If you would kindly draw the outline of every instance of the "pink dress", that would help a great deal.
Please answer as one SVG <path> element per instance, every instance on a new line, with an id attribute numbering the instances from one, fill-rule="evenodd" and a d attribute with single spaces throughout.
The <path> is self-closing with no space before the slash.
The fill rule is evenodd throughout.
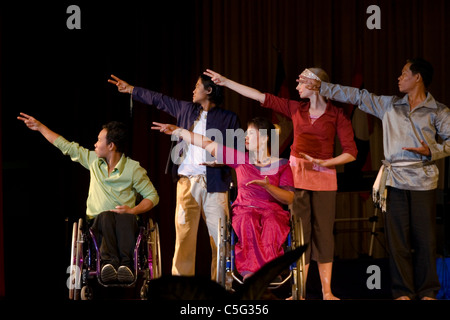
<path id="1" fill-rule="evenodd" d="M 243 154 L 235 149 L 224 147 L 224 163 L 235 169 L 238 183 L 238 195 L 232 206 L 232 225 L 239 240 L 235 246 L 236 268 L 241 275 L 255 272 L 266 263 L 283 254 L 282 246 L 289 232 L 290 213 L 283 209 L 282 205 L 265 190 L 260 186 L 253 184 L 245 185 L 252 180 L 263 180 L 267 176 L 271 184 L 293 192 L 293 175 L 288 160 L 282 159 L 265 167 L 260 167 L 250 163 L 248 153 Z M 225 155 L 228 152 L 228 160 Z M 231 158 L 230 153 L 234 154 Z"/>

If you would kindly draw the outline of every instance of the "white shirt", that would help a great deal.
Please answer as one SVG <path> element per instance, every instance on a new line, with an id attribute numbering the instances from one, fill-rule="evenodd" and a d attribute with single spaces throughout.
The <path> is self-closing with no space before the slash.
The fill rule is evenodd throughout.
<path id="1" fill-rule="evenodd" d="M 178 169 L 178 175 L 190 176 L 195 175 L 206 174 L 206 166 L 198 164 L 206 162 L 206 152 L 204 149 L 190 144 L 187 149 L 185 158 L 180 165 Z M 195 122 L 193 132 L 203 135 L 206 135 L 206 121 L 208 112 L 202 111 L 201 115 L 199 120 Z"/>

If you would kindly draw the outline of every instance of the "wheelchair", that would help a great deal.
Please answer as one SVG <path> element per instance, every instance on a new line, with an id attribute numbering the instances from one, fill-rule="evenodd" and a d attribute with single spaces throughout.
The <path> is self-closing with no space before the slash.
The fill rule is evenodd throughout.
<path id="1" fill-rule="evenodd" d="M 92 228 L 85 224 L 82 218 L 73 223 L 71 247 L 70 260 L 70 264 L 67 271 L 69 275 L 67 282 L 70 300 L 93 300 L 92 281 L 96 278 L 98 283 L 103 287 L 135 287 L 138 283 L 142 283 L 140 290 L 140 298 L 144 300 L 147 296 L 148 285 L 151 279 L 159 278 L 162 273 L 161 263 L 160 240 L 158 224 L 154 222 L 151 218 L 143 216 L 139 216 L 139 229 L 135 244 L 133 257 L 134 267 L 134 280 L 130 283 L 103 283 L 100 276 L 101 269 L 100 246 Z"/>
<path id="2" fill-rule="evenodd" d="M 237 237 L 231 223 L 231 219 L 224 217 L 225 221 L 220 220 L 218 227 L 217 252 L 217 268 L 216 281 L 220 284 L 228 291 L 233 291 L 233 283 L 243 284 L 243 280 L 235 268 L 235 253 L 234 249 L 237 242 Z M 268 289 L 273 290 L 278 289 L 288 283 L 290 284 L 290 289 L 293 300 L 300 300 L 305 298 L 305 253 L 300 258 L 300 259 L 293 263 L 279 281 L 270 282 Z M 302 222 L 300 217 L 295 217 L 291 213 L 290 222 L 290 231 L 283 246 L 285 252 L 292 250 L 304 245 L 303 230 Z M 237 194 L 232 185 L 230 188 L 230 195 Z M 232 202 L 230 200 L 230 214 Z"/>

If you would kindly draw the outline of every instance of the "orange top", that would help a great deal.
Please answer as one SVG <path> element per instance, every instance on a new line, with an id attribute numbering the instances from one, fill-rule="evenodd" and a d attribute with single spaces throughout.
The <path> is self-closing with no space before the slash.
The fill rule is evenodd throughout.
<path id="1" fill-rule="evenodd" d="M 291 155 L 290 158 L 290 164 L 292 171 L 294 180 L 294 184 L 295 188 L 316 191 L 337 191 L 337 180 L 336 169 L 332 168 L 322 167 L 307 160 L 302 158 L 298 158 Z"/>

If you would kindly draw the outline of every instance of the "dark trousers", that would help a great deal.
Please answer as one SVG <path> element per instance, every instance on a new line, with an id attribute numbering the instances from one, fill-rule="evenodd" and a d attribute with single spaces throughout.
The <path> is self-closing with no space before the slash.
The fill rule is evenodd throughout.
<path id="1" fill-rule="evenodd" d="M 420 191 L 403 190 L 389 187 L 387 201 L 387 211 L 385 217 L 385 223 L 387 242 L 388 246 L 393 299 L 402 296 L 407 296 L 411 298 L 435 297 L 440 287 L 436 266 L 436 190 Z"/>
<path id="2" fill-rule="evenodd" d="M 133 256 L 137 232 L 138 232 L 138 228 L 136 216 L 132 214 L 119 214 L 111 211 L 107 211 L 99 214 L 95 219 L 92 228 L 100 244 L 100 253 L 102 265 L 108 264 L 112 264 L 116 269 L 120 266 L 124 265 L 134 269 Z"/>
<path id="3" fill-rule="evenodd" d="M 294 216 L 302 219 L 304 238 L 305 243 L 308 245 L 305 255 L 305 261 L 307 265 L 312 260 L 321 263 L 328 263 L 333 261 L 334 253 L 334 236 L 333 232 L 335 217 L 336 195 L 336 191 L 312 191 L 300 189 L 295 189 L 294 198 L 292 208 Z"/>

